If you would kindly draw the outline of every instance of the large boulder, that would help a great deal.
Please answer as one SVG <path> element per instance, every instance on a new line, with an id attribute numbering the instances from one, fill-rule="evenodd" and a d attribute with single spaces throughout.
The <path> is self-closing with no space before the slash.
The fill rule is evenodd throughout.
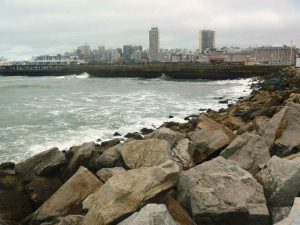
<path id="1" fill-rule="evenodd" d="M 277 225 L 299 225 L 300 223 L 300 198 L 298 197 L 297 199 L 296 197 L 292 208 L 290 213 L 287 218 L 283 220 L 278 223 L 274 224 Z"/>
<path id="2" fill-rule="evenodd" d="M 269 207 L 269 210 L 272 221 L 272 224 L 274 224 L 281 221 L 286 218 L 287 218 L 291 210 L 291 209 L 290 205 L 289 207 Z"/>
<path id="3" fill-rule="evenodd" d="M 289 102 L 281 111 L 274 115 L 265 128 L 263 135 L 265 141 L 272 150 L 272 154 L 276 155 L 281 157 L 289 155 L 300 151 L 300 125 L 299 127 L 300 119 L 300 104 L 293 103 Z"/>
<path id="4" fill-rule="evenodd" d="M 135 140 L 128 143 L 124 144 L 120 147 L 120 152 L 125 163 L 127 167 L 131 169 L 135 168 L 144 167 L 150 167 L 157 166 L 171 159 L 170 150 L 170 144 L 166 140 L 154 139 L 150 139 L 146 140 Z"/>
<path id="5" fill-rule="evenodd" d="M 61 180 L 58 178 L 49 178 L 35 176 L 30 183 L 26 184 L 25 189 L 27 193 L 28 193 L 33 204 L 36 209 L 39 207 L 55 193 L 62 184 Z"/>
<path id="6" fill-rule="evenodd" d="M 165 205 L 163 204 L 149 204 L 145 206 L 140 210 L 141 211 L 135 213 L 128 218 L 117 224 L 120 225 L 178 225 L 169 213 Z"/>
<path id="7" fill-rule="evenodd" d="M 33 214 L 32 219 L 32 224 L 39 224 L 51 218 L 51 219 L 62 216 L 70 214 L 78 214 L 82 213 L 82 201 L 92 193 L 101 187 L 102 183 L 91 173 L 84 167 L 80 167 L 76 173 L 65 183 Z"/>
<path id="8" fill-rule="evenodd" d="M 235 138 L 235 134 L 228 128 L 225 126 L 221 124 L 216 122 L 204 115 L 200 115 L 200 121 L 195 130 L 195 131 L 190 133 L 189 135 L 191 142 L 195 147 L 196 151 L 198 151 L 200 155 L 198 158 L 199 161 L 206 159 L 206 157 L 215 151 L 221 149 L 225 147 Z"/>
<path id="9" fill-rule="evenodd" d="M 145 135 L 144 139 L 163 139 L 169 142 L 171 148 L 175 145 L 178 140 L 184 137 L 184 134 L 183 134 L 179 132 L 174 131 L 168 128 L 162 127 L 147 135 Z"/>
<path id="10" fill-rule="evenodd" d="M 119 174 L 112 177 L 96 192 L 88 197 L 83 203 L 84 208 L 88 209 L 88 212 L 84 220 L 83 225 L 89 225 L 93 224 L 104 225 L 113 223 L 119 220 L 126 215 L 134 212 L 148 201 L 163 192 L 175 186 L 178 180 L 180 169 L 178 165 L 171 161 L 169 161 L 159 166 L 134 169 Z"/>
<path id="11" fill-rule="evenodd" d="M 98 178 L 103 182 L 105 182 L 110 178 L 113 176 L 126 171 L 123 167 L 115 167 L 113 168 L 104 168 L 98 171 L 97 174 Z"/>
<path id="12" fill-rule="evenodd" d="M 31 180 L 31 178 L 35 175 L 42 176 L 46 176 L 51 175 L 60 169 L 65 162 L 66 162 L 66 158 L 64 153 L 58 150 L 60 149 L 57 148 L 52 148 L 52 149 L 42 152 L 24 161 L 17 164 L 15 168 L 16 172 L 16 173 L 20 174 L 25 177 L 26 180 Z"/>
<path id="13" fill-rule="evenodd" d="M 236 225 L 245 224 L 258 225 L 269 224 L 269 213 L 267 208 L 262 186 L 256 181 L 250 173 L 240 168 L 236 162 L 222 158 L 224 157 L 218 157 L 210 161 L 204 163 L 181 173 L 177 188 L 179 201 L 190 213 L 197 224 L 213 224 L 218 225 L 225 224 Z"/>
<path id="14" fill-rule="evenodd" d="M 91 157 L 94 152 L 101 151 L 101 147 L 100 145 L 93 142 L 88 142 L 90 143 L 85 143 L 75 150 L 73 155 L 67 164 L 67 165 L 64 169 L 62 176 L 64 179 L 68 179 L 69 178 L 77 171 L 80 166 L 89 167 L 89 161 Z"/>
<path id="15" fill-rule="evenodd" d="M 254 175 L 259 171 L 260 165 L 266 164 L 270 158 L 269 147 L 265 143 L 262 137 L 256 134 L 252 133 L 244 133 L 233 140 L 230 144 L 220 155 L 227 159 L 230 159 L 239 163 L 240 166 Z"/>
<path id="16" fill-rule="evenodd" d="M 183 168 L 186 169 L 193 167 L 195 164 L 193 160 L 193 156 L 194 154 L 193 149 L 189 148 L 189 139 L 185 138 L 179 140 L 175 147 L 171 149 L 171 153 L 173 161 L 177 162 L 182 165 Z"/>
<path id="17" fill-rule="evenodd" d="M 0 222 L 2 218 L 4 220 L 9 220 L 18 222 L 25 218 L 27 216 L 33 211 L 29 197 L 28 197 L 24 191 L 20 190 L 15 190 L 11 191 L 0 191 Z"/>
<path id="18" fill-rule="evenodd" d="M 283 159 L 276 156 L 273 156 L 267 163 L 261 171 L 255 176 L 258 181 L 263 185 L 268 203 L 269 207 L 283 207 L 292 206 L 294 199 L 300 191 L 300 165 L 292 161 L 294 160 Z"/>

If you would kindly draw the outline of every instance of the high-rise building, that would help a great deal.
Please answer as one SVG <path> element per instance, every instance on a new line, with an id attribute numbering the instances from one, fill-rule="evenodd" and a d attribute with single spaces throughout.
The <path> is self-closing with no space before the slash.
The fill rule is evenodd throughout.
<path id="1" fill-rule="evenodd" d="M 91 50 L 89 45 L 87 44 L 84 45 L 79 47 L 78 48 L 79 55 L 80 54 L 83 56 L 87 56 L 91 55 Z"/>
<path id="2" fill-rule="evenodd" d="M 215 31 L 209 30 L 203 30 L 199 32 L 199 50 L 202 54 L 203 53 L 207 50 L 210 50 L 215 49 Z"/>
<path id="3" fill-rule="evenodd" d="M 158 28 L 159 27 L 152 27 L 150 31 L 149 32 L 149 52 L 150 60 L 153 61 L 158 61 L 159 59 L 160 41 L 160 32 Z"/>

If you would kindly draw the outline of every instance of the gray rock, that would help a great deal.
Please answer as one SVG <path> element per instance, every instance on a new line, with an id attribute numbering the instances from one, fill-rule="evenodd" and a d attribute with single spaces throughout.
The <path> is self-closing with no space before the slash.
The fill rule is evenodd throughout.
<path id="1" fill-rule="evenodd" d="M 271 215 L 272 220 L 272 224 L 274 224 L 288 217 L 289 214 L 291 210 L 291 207 L 271 207 L 273 208 L 269 208 L 269 211 Z"/>
<path id="2" fill-rule="evenodd" d="M 179 225 L 177 224 L 169 213 L 165 205 L 163 204 L 149 204 L 144 207 L 138 212 L 135 213 L 120 223 L 117 224 L 119 225 Z"/>
<path id="3" fill-rule="evenodd" d="M 229 224 L 233 225 L 248 224 L 254 224 L 258 225 L 269 224 L 269 213 L 267 208 L 262 186 L 256 181 L 250 173 L 240 168 L 236 162 L 224 159 L 222 156 L 216 158 L 181 173 L 177 188 L 178 194 L 178 200 L 190 213 L 196 223 L 201 225 L 212 224 L 218 225 Z"/>
<path id="4" fill-rule="evenodd" d="M 200 117 L 200 121 L 195 130 L 195 131 L 190 133 L 189 135 L 191 142 L 195 147 L 196 151 L 198 151 L 200 155 L 198 160 L 200 161 L 206 159 L 206 157 L 212 153 L 217 150 L 225 147 L 230 144 L 230 143 L 235 137 L 235 135 L 230 129 L 223 125 L 212 120 L 203 114 Z"/>
<path id="5" fill-rule="evenodd" d="M 300 119 L 300 104 L 292 103 L 290 102 L 279 112 L 273 116 L 273 117 L 266 126 L 263 133 L 263 137 L 265 141 L 272 150 L 273 154 L 281 157 L 289 155 L 300 151 L 300 125 L 299 127 Z"/>
<path id="6" fill-rule="evenodd" d="M 265 164 L 270 158 L 269 147 L 265 143 L 262 137 L 256 134 L 252 133 L 244 133 L 233 140 L 230 144 L 220 155 L 227 159 L 229 159 L 238 162 L 241 167 L 249 172 L 254 175 L 260 171 L 259 166 Z"/>
<path id="7" fill-rule="evenodd" d="M 99 156 L 94 158 L 90 161 L 90 165 L 97 170 L 101 169 L 102 168 L 111 168 L 117 166 L 122 166 L 122 159 L 119 148 L 122 144 L 119 144 L 109 148 L 103 152 L 104 153 Z"/>
<path id="8" fill-rule="evenodd" d="M 43 222 L 51 218 L 57 218 L 64 215 L 69 214 L 78 214 L 82 213 L 82 201 L 92 193 L 100 188 L 102 184 L 97 178 L 84 167 L 80 167 L 77 172 L 52 195 L 33 215 L 32 220 L 35 224 L 39 222 Z"/>
<path id="9" fill-rule="evenodd" d="M 103 182 L 105 182 L 110 178 L 115 175 L 123 172 L 126 171 L 123 167 L 116 167 L 112 168 L 104 168 L 98 171 L 97 174 L 98 178 Z"/>
<path id="10" fill-rule="evenodd" d="M 52 148 L 52 149 L 42 152 L 16 165 L 15 169 L 18 174 L 20 174 L 26 178 L 24 179 L 31 179 L 33 175 L 43 176 L 47 176 L 50 175 L 60 169 L 65 162 L 66 162 L 66 158 L 64 153 L 58 150 L 60 149 L 56 148 Z"/>
<path id="11" fill-rule="evenodd" d="M 83 220 L 84 216 L 78 215 L 68 215 L 70 216 L 63 217 L 55 220 L 51 222 L 47 222 L 40 224 L 43 225 L 81 225 Z"/>
<path id="12" fill-rule="evenodd" d="M 144 167 L 150 167 L 157 166 L 171 159 L 170 148 L 170 144 L 166 140 L 154 139 L 149 139 L 145 140 L 135 140 L 128 143 L 124 143 L 120 148 L 120 152 L 125 163 L 127 167 L 131 169 L 135 168 Z"/>
<path id="13" fill-rule="evenodd" d="M 174 146 L 178 140 L 184 138 L 184 134 L 174 131 L 168 128 L 163 128 L 165 127 L 161 128 L 160 128 L 151 133 L 147 135 L 145 135 L 144 139 L 163 139 L 169 142 L 171 148 L 174 147 Z"/>
<path id="14" fill-rule="evenodd" d="M 177 162 L 182 165 L 183 168 L 186 169 L 190 168 L 195 165 L 194 161 L 193 160 L 193 152 L 189 147 L 189 139 L 185 138 L 179 140 L 175 147 L 171 149 L 171 153 L 173 161 Z"/>
<path id="15" fill-rule="evenodd" d="M 258 181 L 263 185 L 268 203 L 269 207 L 283 207 L 292 206 L 294 199 L 298 194 L 300 190 L 300 165 L 289 160 L 280 158 L 274 155 L 267 163 L 261 171 L 255 176 Z"/>
<path id="16" fill-rule="evenodd" d="M 148 201 L 162 192 L 167 190 L 175 186 L 178 180 L 180 169 L 178 165 L 171 161 L 169 161 L 159 166 L 134 169 L 118 174 L 112 177 L 97 191 L 89 196 L 83 203 L 83 207 L 89 210 L 84 219 L 83 225 L 87 225 L 96 224 L 100 225 L 111 224 L 117 221 L 126 215 L 134 212 Z"/>
<path id="17" fill-rule="evenodd" d="M 274 224 L 277 225 L 300 225 L 300 198 L 295 198 L 295 200 L 292 208 L 290 213 L 287 218 L 283 220 L 278 223 Z"/>

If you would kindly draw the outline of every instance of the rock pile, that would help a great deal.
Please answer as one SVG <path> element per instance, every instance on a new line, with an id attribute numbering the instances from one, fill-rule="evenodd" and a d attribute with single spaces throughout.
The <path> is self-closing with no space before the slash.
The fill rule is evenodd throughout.
<path id="1" fill-rule="evenodd" d="M 300 71 L 288 67 L 279 73 L 264 78 L 257 86 L 259 90 L 253 91 L 250 96 L 245 97 L 218 112 L 211 110 L 198 116 L 189 117 L 188 122 L 183 124 L 169 122 L 154 131 L 145 129 L 141 133 L 131 133 L 123 143 L 116 139 L 99 144 L 89 143 L 72 147 L 67 151 L 60 151 L 56 148 L 45 151 L 17 164 L 4 162 L 0 166 L 0 224 L 9 225 L 20 224 L 27 225 L 109 225 L 113 224 L 126 225 L 228 225 L 267 225 L 271 224 L 286 225 L 299 224 L 300 165 Z"/>

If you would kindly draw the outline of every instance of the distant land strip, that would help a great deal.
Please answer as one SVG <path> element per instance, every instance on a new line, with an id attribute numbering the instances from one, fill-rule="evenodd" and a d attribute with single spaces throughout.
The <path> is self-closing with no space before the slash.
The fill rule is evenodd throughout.
<path id="1" fill-rule="evenodd" d="M 0 68 L 0 75 L 9 76 L 58 76 L 87 73 L 94 77 L 132 77 L 155 78 L 164 75 L 178 79 L 209 79 L 213 80 L 234 79 L 268 75 L 270 74 L 279 72 L 285 66 L 271 65 L 197 65 L 175 65 L 169 64 L 167 65 L 67 65 L 63 66 L 59 65 L 51 65 L 36 66 L 32 65 L 16 66 L 6 66 Z"/>

